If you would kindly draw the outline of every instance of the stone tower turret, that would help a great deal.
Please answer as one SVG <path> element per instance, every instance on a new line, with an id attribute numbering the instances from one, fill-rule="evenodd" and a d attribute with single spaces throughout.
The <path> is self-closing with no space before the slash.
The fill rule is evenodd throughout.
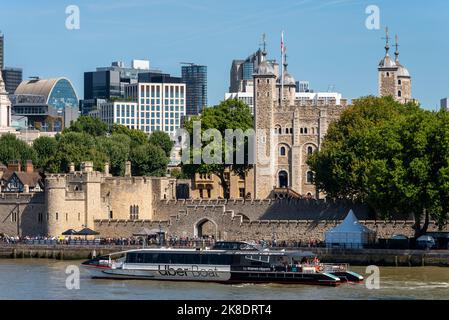
<path id="1" fill-rule="evenodd" d="M 256 141 L 254 177 L 255 197 L 259 199 L 267 198 L 275 185 L 274 148 L 276 144 L 273 140 L 275 136 L 271 130 L 274 128 L 273 117 L 276 98 L 276 78 L 275 71 L 272 65 L 266 58 L 265 42 L 262 54 L 262 61 L 253 75 L 254 85 L 254 127 L 257 136 Z"/>
<path id="2" fill-rule="evenodd" d="M 380 62 L 378 67 L 379 87 L 379 96 L 391 96 L 401 103 L 405 103 L 412 100 L 412 92 L 411 77 L 407 69 L 399 63 L 398 39 L 396 35 L 396 44 L 395 59 L 392 59 L 389 55 L 389 48 L 390 50 L 388 28 L 386 28 L 386 43 L 385 48 L 386 52 L 384 57 Z"/>

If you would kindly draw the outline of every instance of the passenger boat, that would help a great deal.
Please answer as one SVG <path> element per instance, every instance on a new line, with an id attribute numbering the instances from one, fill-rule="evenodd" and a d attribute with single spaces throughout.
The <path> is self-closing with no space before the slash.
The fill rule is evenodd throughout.
<path id="1" fill-rule="evenodd" d="M 223 283 L 272 283 L 295 284 L 307 284 L 335 286 L 343 282 L 358 282 L 363 281 L 363 276 L 350 271 L 347 264 L 332 265 L 319 263 L 314 253 L 309 252 L 262 249 L 252 244 L 244 242 L 217 242 L 211 249 L 146 248 L 124 251 L 94 258 L 83 262 L 82 266 L 88 270 L 93 278 L 132 279 L 142 279 L 184 281 L 199 281 Z"/>

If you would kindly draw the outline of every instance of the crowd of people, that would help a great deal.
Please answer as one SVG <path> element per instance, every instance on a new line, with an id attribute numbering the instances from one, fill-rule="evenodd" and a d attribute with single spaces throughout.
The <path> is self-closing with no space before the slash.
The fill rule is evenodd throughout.
<path id="1" fill-rule="evenodd" d="M 33 244 L 62 245 L 96 245 L 139 246 L 146 245 L 151 246 L 156 245 L 161 245 L 173 247 L 212 247 L 216 241 L 215 236 L 193 237 L 179 237 L 175 235 L 170 235 L 159 238 L 159 236 L 138 237 L 134 236 L 130 237 L 107 237 L 105 238 L 99 237 L 87 239 L 86 237 L 78 236 L 46 236 L 32 237 L 26 236 L 22 237 L 16 236 L 9 236 L 4 234 L 0 234 L 0 243 L 9 244 Z M 325 246 L 323 242 L 312 239 L 308 241 L 279 241 L 275 239 L 269 240 L 262 239 L 257 241 L 246 240 L 262 247 L 281 248 L 292 248 L 319 247 Z"/>

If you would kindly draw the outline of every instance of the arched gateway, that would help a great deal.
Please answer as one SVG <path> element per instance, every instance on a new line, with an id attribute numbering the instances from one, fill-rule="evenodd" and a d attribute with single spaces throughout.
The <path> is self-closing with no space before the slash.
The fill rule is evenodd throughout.
<path id="1" fill-rule="evenodd" d="M 200 238 L 212 236 L 216 239 L 218 239 L 218 226 L 216 222 L 208 218 L 204 217 L 197 221 L 194 225 L 194 236 Z"/>

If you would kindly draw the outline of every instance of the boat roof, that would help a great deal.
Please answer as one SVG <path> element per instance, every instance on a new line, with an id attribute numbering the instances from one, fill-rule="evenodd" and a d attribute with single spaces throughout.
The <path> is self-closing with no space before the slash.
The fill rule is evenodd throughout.
<path id="1" fill-rule="evenodd" d="M 134 249 L 112 253 L 104 255 L 104 256 L 124 254 L 128 253 L 137 252 L 155 252 L 178 253 L 198 253 L 202 254 L 213 253 L 229 254 L 250 255 L 277 255 L 281 256 L 304 257 L 314 257 L 317 255 L 315 253 L 308 251 L 301 251 L 297 250 L 293 251 L 281 250 L 271 250 L 267 249 L 263 250 L 244 250 L 240 251 L 230 250 L 206 249 L 201 249 L 179 248 L 162 247 L 158 248 L 146 248 Z"/>

